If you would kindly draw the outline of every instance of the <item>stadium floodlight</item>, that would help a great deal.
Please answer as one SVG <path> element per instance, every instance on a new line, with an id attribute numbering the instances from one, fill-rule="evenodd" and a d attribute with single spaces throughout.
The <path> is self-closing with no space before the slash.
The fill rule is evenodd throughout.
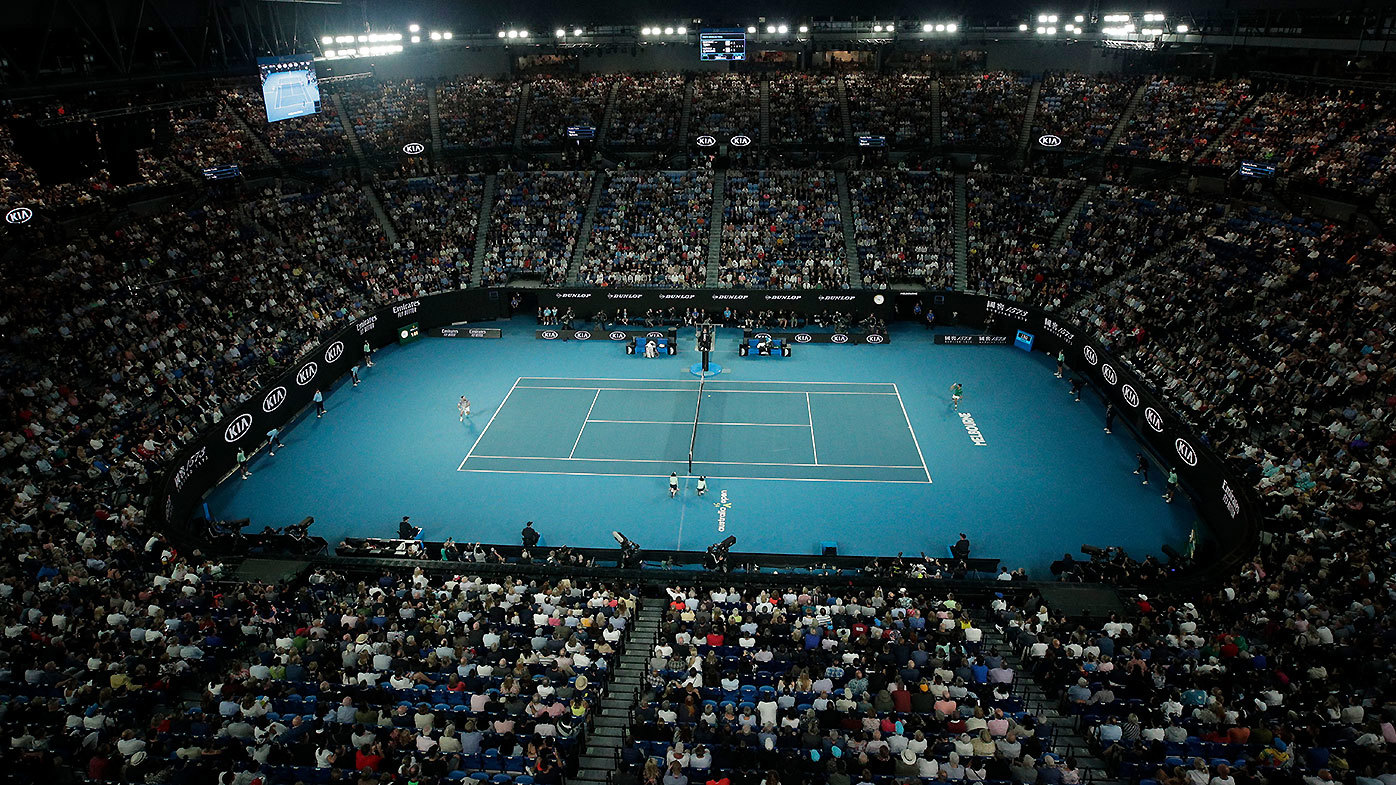
<path id="1" fill-rule="evenodd" d="M 1055 24 L 1058 20 L 1058 16 L 1056 14 L 1052 14 L 1047 17 L 1047 22 L 1051 24 Z"/>
<path id="2" fill-rule="evenodd" d="M 800 33 L 808 33 L 810 28 L 806 25 L 802 25 L 798 28 Z"/>
<path id="3" fill-rule="evenodd" d="M 958 27 L 956 23 L 951 23 L 946 25 L 946 32 L 953 33 L 957 32 Z"/>
<path id="4" fill-rule="evenodd" d="M 1047 22 L 1047 14 L 1038 14 L 1037 20 L 1039 23 L 1044 24 Z"/>
<path id="5" fill-rule="evenodd" d="M 1057 31 L 1056 26 L 1048 26 L 1047 29 L 1047 35 L 1055 35 Z"/>
<path id="6" fill-rule="evenodd" d="M 674 35 L 675 30 L 672 26 L 664 28 L 664 33 L 667 35 Z"/>
<path id="7" fill-rule="evenodd" d="M 358 42 L 363 43 L 368 41 L 368 36 L 364 35 L 360 35 L 356 38 Z"/>
<path id="8" fill-rule="evenodd" d="M 942 24 L 938 24 L 935 28 L 936 32 L 943 32 L 947 29 L 946 25 Z"/>
<path id="9" fill-rule="evenodd" d="M 583 35 L 583 30 L 580 28 L 574 28 L 571 35 L 578 36 Z"/>
<path id="10" fill-rule="evenodd" d="M 442 34 L 442 38 L 445 40 L 451 40 L 453 36 L 452 32 L 448 31 L 444 31 Z"/>
<path id="11" fill-rule="evenodd" d="M 783 34 L 788 34 L 788 26 L 783 24 L 778 26 L 778 33 Z"/>
<path id="12" fill-rule="evenodd" d="M 502 30 L 498 32 L 498 38 L 504 39 L 507 35 L 506 31 Z M 432 33 L 433 39 L 437 39 L 440 35 L 436 33 Z"/>
<path id="13" fill-rule="evenodd" d="M 1189 30 L 1189 26 L 1185 24 L 1179 24 L 1176 28 L 1176 32 L 1180 34 L 1186 34 Z"/>
<path id="14" fill-rule="evenodd" d="M 420 43 L 421 39 L 422 38 L 418 35 L 414 35 L 410 37 L 413 44 Z"/>
<path id="15" fill-rule="evenodd" d="M 754 34 L 757 32 L 757 28 L 754 26 L 748 26 L 746 32 L 749 34 Z"/>
<path id="16" fill-rule="evenodd" d="M 420 32 L 420 25 L 413 23 L 408 26 L 409 32 L 416 33 Z"/>
<path id="17" fill-rule="evenodd" d="M 1074 22 L 1078 24 L 1084 22 L 1084 16 L 1079 14 L 1074 17 Z"/>
<path id="18" fill-rule="evenodd" d="M 1046 26 L 1038 26 L 1035 30 L 1036 34 L 1041 35 L 1045 34 L 1046 30 Z"/>
<path id="19" fill-rule="evenodd" d="M 438 31 L 431 31 L 430 36 L 431 40 L 436 41 L 440 41 L 442 37 L 441 33 Z M 503 35 L 502 31 L 500 35 Z"/>
<path id="20" fill-rule="evenodd" d="M 1156 12 L 1146 12 L 1143 16 L 1143 21 L 1150 22 L 1159 22 L 1163 21 L 1165 17 L 1164 14 Z"/>
<path id="21" fill-rule="evenodd" d="M 642 27 L 639 33 L 643 36 L 648 36 L 651 32 L 651 28 L 647 27 Z"/>
<path id="22" fill-rule="evenodd" d="M 1020 24 L 1018 28 L 1020 32 L 1026 32 L 1028 29 L 1028 25 L 1026 24 Z"/>
<path id="23" fill-rule="evenodd" d="M 328 45 L 334 42 L 333 37 L 329 36 L 324 36 L 321 40 L 322 44 Z"/>
<path id="24" fill-rule="evenodd" d="M 559 38 L 564 38 L 566 35 L 566 30 L 561 28 L 555 29 L 555 36 Z"/>
<path id="25" fill-rule="evenodd" d="M 926 23 L 922 25 L 922 32 L 927 33 L 932 32 L 933 28 L 932 24 Z"/>
<path id="26" fill-rule="evenodd" d="M 686 35 L 688 31 L 687 30 L 686 26 L 680 26 L 676 28 L 677 35 Z"/>
<path id="27" fill-rule="evenodd" d="M 517 30 L 509 30 L 508 33 L 508 39 L 517 39 L 519 35 Z"/>
<path id="28" fill-rule="evenodd" d="M 768 25 L 766 28 L 766 34 L 774 34 L 776 31 L 776 27 L 773 25 Z"/>
<path id="29" fill-rule="evenodd" d="M 878 25 L 874 25 L 873 30 L 874 32 L 878 32 L 879 33 L 883 31 L 883 26 L 879 24 Z"/>

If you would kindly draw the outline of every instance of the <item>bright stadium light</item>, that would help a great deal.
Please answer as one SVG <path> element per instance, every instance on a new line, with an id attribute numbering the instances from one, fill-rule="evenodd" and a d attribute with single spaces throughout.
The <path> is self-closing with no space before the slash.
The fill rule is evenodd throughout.
<path id="1" fill-rule="evenodd" d="M 498 38 L 504 39 L 507 35 L 506 31 L 502 30 L 498 32 Z M 436 33 L 432 33 L 433 39 L 437 39 L 440 35 Z"/>
<path id="2" fill-rule="evenodd" d="M 1037 22 L 1044 24 L 1047 22 L 1047 14 L 1039 14 L 1037 18 Z"/>
<path id="3" fill-rule="evenodd" d="M 944 32 L 948 28 L 943 24 L 939 24 L 934 27 L 937 32 Z"/>
<path id="4" fill-rule="evenodd" d="M 1018 28 L 1020 32 L 1026 32 L 1028 29 L 1028 25 L 1026 24 L 1020 24 Z"/>
<path id="5" fill-rule="evenodd" d="M 874 32 L 878 32 L 879 33 L 883 31 L 883 26 L 879 24 L 873 27 Z"/>
<path id="6" fill-rule="evenodd" d="M 675 30 L 672 26 L 664 28 L 664 33 L 667 35 L 674 35 Z"/>
<path id="7" fill-rule="evenodd" d="M 801 25 L 799 28 L 799 32 L 802 33 L 808 33 L 810 28 L 806 25 Z"/>
<path id="8" fill-rule="evenodd" d="M 754 26 L 748 26 L 747 29 L 747 33 L 750 34 L 754 34 L 757 32 L 757 28 Z"/>
<path id="9" fill-rule="evenodd" d="M 1084 16 L 1079 14 L 1074 17 L 1074 22 L 1078 24 L 1084 22 Z"/>
<path id="10" fill-rule="evenodd" d="M 927 33 L 932 32 L 933 28 L 931 24 L 927 23 L 922 25 L 922 32 Z"/>
<path id="11" fill-rule="evenodd" d="M 583 35 L 583 30 L 580 28 L 574 28 L 571 35 L 578 36 Z"/>
<path id="12" fill-rule="evenodd" d="M 1056 26 L 1049 26 L 1047 29 L 1047 35 L 1055 35 L 1057 31 Z"/>
<path id="13" fill-rule="evenodd" d="M 321 40 L 323 45 L 328 45 L 334 42 L 333 37 L 329 36 L 324 36 Z"/>
<path id="14" fill-rule="evenodd" d="M 1049 23 L 1054 24 L 1058 21 L 1058 17 L 1056 14 L 1052 14 L 1048 16 L 1047 21 Z"/>
<path id="15" fill-rule="evenodd" d="M 774 25 L 768 25 L 766 28 L 766 34 L 773 34 L 777 31 Z"/>
<path id="16" fill-rule="evenodd" d="M 431 31 L 430 36 L 431 40 L 436 41 L 441 41 L 441 33 L 438 31 Z M 500 35 L 503 35 L 502 31 Z"/>
<path id="17" fill-rule="evenodd" d="M 784 34 L 788 33 L 788 26 L 783 24 L 778 26 L 777 33 Z"/>
<path id="18" fill-rule="evenodd" d="M 561 28 L 555 29 L 555 37 L 562 38 L 566 36 L 566 30 Z"/>
<path id="19" fill-rule="evenodd" d="M 676 30 L 678 35 L 686 35 L 688 31 L 685 26 L 679 26 Z"/>
<path id="20" fill-rule="evenodd" d="M 420 25 L 413 23 L 408 26 L 409 32 L 416 33 L 420 32 Z"/>
<path id="21" fill-rule="evenodd" d="M 509 30 L 508 33 L 508 38 L 513 39 L 517 39 L 519 36 L 519 32 L 515 30 Z"/>
<path id="22" fill-rule="evenodd" d="M 1180 34 L 1186 34 L 1189 30 L 1189 26 L 1185 24 L 1179 24 L 1176 28 L 1176 32 Z"/>
<path id="23" fill-rule="evenodd" d="M 956 23 L 951 23 L 946 26 L 947 32 L 952 33 L 957 32 L 958 27 Z"/>
<path id="24" fill-rule="evenodd" d="M 357 36 L 357 41 L 361 43 L 367 42 L 369 36 L 363 35 Z"/>
<path id="25" fill-rule="evenodd" d="M 411 42 L 415 44 L 416 43 L 420 43 L 421 39 L 420 35 L 412 35 L 411 38 Z"/>

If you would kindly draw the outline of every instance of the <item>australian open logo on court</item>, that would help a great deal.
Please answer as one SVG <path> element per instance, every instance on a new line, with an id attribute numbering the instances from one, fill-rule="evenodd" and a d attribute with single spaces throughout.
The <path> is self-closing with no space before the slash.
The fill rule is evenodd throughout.
<path id="1" fill-rule="evenodd" d="M 831 336 L 831 342 L 840 344 L 848 342 L 849 338 L 846 334 L 836 333 Z"/>
<path id="2" fill-rule="evenodd" d="M 1051 134 L 1045 134 L 1039 137 L 1038 142 L 1042 147 L 1053 148 L 1060 146 L 1062 144 L 1062 140 L 1059 136 Z"/>
<path id="3" fill-rule="evenodd" d="M 306 386 L 314 379 L 318 372 L 318 365 L 313 360 L 302 366 L 297 372 L 295 379 L 298 386 Z"/>
<path id="4" fill-rule="evenodd" d="M 1097 365 L 1099 361 L 1098 355 L 1092 346 L 1086 345 L 1082 350 L 1082 354 L 1087 363 L 1093 366 Z"/>
<path id="5" fill-rule="evenodd" d="M 270 413 L 276 410 L 286 400 L 288 392 L 285 386 L 277 386 L 267 393 L 262 402 L 261 407 L 265 413 Z"/>
<path id="6" fill-rule="evenodd" d="M 1175 442 L 1175 449 L 1182 460 L 1190 467 L 1195 467 L 1198 461 L 1198 457 L 1194 448 L 1186 441 L 1179 437 Z"/>
<path id="7" fill-rule="evenodd" d="M 331 364 L 338 360 L 343 355 L 344 349 L 344 345 L 342 341 L 336 341 L 325 350 L 324 359 L 327 364 Z"/>
<path id="8" fill-rule="evenodd" d="M 32 209 L 27 207 L 15 207 L 8 211 L 5 216 L 6 223 L 16 225 L 25 223 L 31 220 L 34 214 Z"/>
<path id="9" fill-rule="evenodd" d="M 1109 363 L 1102 366 L 1102 375 L 1105 381 L 1112 385 L 1118 384 L 1118 377 L 1116 371 Z"/>
<path id="10" fill-rule="evenodd" d="M 717 142 L 716 138 L 711 135 L 701 135 L 697 137 L 696 143 L 699 147 L 709 147 L 714 146 Z"/>
<path id="11" fill-rule="evenodd" d="M 1137 392 L 1131 384 L 1126 384 L 1121 387 L 1121 393 L 1124 400 L 1128 405 L 1134 408 L 1138 407 L 1140 400 Z"/>
<path id="12" fill-rule="evenodd" d="M 541 337 L 546 340 L 551 340 L 559 338 L 559 333 L 554 330 L 546 330 L 541 333 Z"/>
<path id="13" fill-rule="evenodd" d="M 579 330 L 574 332 L 573 337 L 577 340 L 589 340 L 592 336 L 591 332 L 584 330 Z"/>
<path id="14" fill-rule="evenodd" d="M 736 135 L 731 137 L 730 142 L 734 147 L 745 147 L 750 145 L 752 141 L 750 137 L 746 135 Z"/>
<path id="15" fill-rule="evenodd" d="M 225 428 L 224 437 L 226 442 L 234 443 L 247 433 L 251 428 L 253 420 L 252 416 L 246 412 L 237 417 Z"/>
<path id="16" fill-rule="evenodd" d="M 808 343 L 813 340 L 811 335 L 806 333 L 799 333 L 795 335 L 794 340 L 797 343 Z"/>
<path id="17" fill-rule="evenodd" d="M 987 446 L 987 442 L 970 413 L 960 411 L 959 416 L 966 431 L 973 444 L 977 446 Z"/>
<path id="18" fill-rule="evenodd" d="M 609 335 L 610 340 L 617 341 L 621 341 L 626 340 L 627 337 L 625 333 L 621 331 L 612 331 Z"/>
<path id="19" fill-rule="evenodd" d="M 728 511 L 732 508 L 732 504 L 729 499 L 728 493 L 725 489 L 720 492 L 719 501 L 714 503 L 714 507 L 718 510 L 718 532 L 725 532 L 727 515 Z"/>
<path id="20" fill-rule="evenodd" d="M 411 142 L 403 146 L 402 151 L 408 155 L 418 155 L 423 153 L 426 148 L 422 143 L 416 142 Z"/>
<path id="21" fill-rule="evenodd" d="M 1163 419 L 1160 413 L 1152 407 L 1146 407 L 1144 411 L 1145 422 L 1156 432 L 1162 433 L 1164 424 Z"/>
<path id="22" fill-rule="evenodd" d="M 883 335 L 875 333 L 871 333 L 866 336 L 866 342 L 870 344 L 877 344 L 882 343 L 885 339 Z"/>

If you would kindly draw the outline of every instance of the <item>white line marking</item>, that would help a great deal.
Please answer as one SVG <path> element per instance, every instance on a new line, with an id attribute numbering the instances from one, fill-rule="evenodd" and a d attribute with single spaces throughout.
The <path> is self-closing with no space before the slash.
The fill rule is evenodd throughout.
<path id="1" fill-rule="evenodd" d="M 685 497 L 681 502 L 681 513 L 680 522 L 678 528 L 675 550 L 681 550 L 682 535 L 687 506 Z M 686 475 L 684 479 L 683 492 L 687 493 L 688 487 L 688 482 L 690 477 Z"/>
<path id="2" fill-rule="evenodd" d="M 514 456 L 492 455 L 480 455 L 471 457 L 478 459 L 520 460 L 556 460 L 634 463 L 632 462 L 647 463 L 680 464 L 686 463 L 686 458 L 672 459 L 591 458 L 585 457 Z M 695 461 L 695 464 L 749 466 L 784 466 L 842 468 L 907 469 L 925 469 L 923 465 L 884 465 L 838 464 L 789 463 L 710 461 Z"/>
<path id="3" fill-rule="evenodd" d="M 494 412 L 485 427 L 472 445 L 460 466 L 464 466 L 465 462 L 470 458 L 474 450 L 498 414 L 504 407 L 509 397 L 517 386 L 521 376 L 516 381 Z"/>
<path id="4" fill-rule="evenodd" d="M 807 405 L 807 412 L 809 419 L 809 426 L 811 433 L 811 437 L 813 453 L 813 458 L 815 465 L 819 464 L 817 453 L 817 444 L 815 439 L 815 435 L 812 418 L 812 408 L 808 391 L 805 396 Z"/>
<path id="5" fill-rule="evenodd" d="M 705 391 L 711 393 L 736 394 L 827 395 L 873 395 L 894 396 L 895 392 L 816 391 L 786 390 L 728 390 L 714 389 Z M 521 389 L 586 390 L 623 391 L 656 392 L 694 392 L 696 388 L 603 387 L 599 388 L 595 386 L 557 386 L 523 385 Z"/>
<path id="6" fill-rule="evenodd" d="M 768 482 L 786 481 L 803 482 L 862 483 L 911 484 L 929 484 L 930 480 L 887 480 L 841 479 L 774 477 L 732 477 L 709 475 L 708 480 L 727 480 L 731 481 L 748 480 Z M 545 472 L 512 470 L 478 469 L 458 469 L 464 472 L 572 476 L 620 477 L 647 478 L 667 478 L 667 475 L 632 474 L 585 472 L 561 472 L 549 471 Z"/>
<path id="7" fill-rule="evenodd" d="M 924 456 L 919 445 L 919 442 L 909 420 L 909 416 L 901 399 L 899 391 L 894 383 L 894 389 L 897 389 L 897 397 L 913 440 L 922 463 L 921 467 L 926 473 L 928 483 L 932 482 L 928 469 L 925 464 Z"/>
<path id="8" fill-rule="evenodd" d="M 579 431 L 573 447 L 568 456 L 570 459 L 574 453 L 587 424 L 590 420 L 590 414 L 599 398 L 600 389 L 597 389 L 582 426 Z"/>
<path id="9" fill-rule="evenodd" d="M 698 425 L 733 426 L 794 427 L 809 427 L 805 424 L 764 423 L 742 422 L 716 422 L 700 421 Z M 597 419 L 592 419 L 587 422 L 596 423 L 639 424 L 660 424 L 693 426 L 692 421 L 644 421 Z"/>
<path id="10" fill-rule="evenodd" d="M 644 378 L 580 377 L 521 377 L 521 380 L 539 379 L 545 380 L 588 381 L 611 381 L 689 383 L 697 385 L 698 381 L 689 382 L 685 380 Z M 879 382 L 804 381 L 792 382 L 786 383 L 799 385 L 808 384 L 843 385 L 878 386 L 891 386 L 895 387 L 895 383 Z M 714 383 L 727 384 L 739 383 L 746 384 L 778 384 L 782 382 L 765 380 L 720 380 Z"/>

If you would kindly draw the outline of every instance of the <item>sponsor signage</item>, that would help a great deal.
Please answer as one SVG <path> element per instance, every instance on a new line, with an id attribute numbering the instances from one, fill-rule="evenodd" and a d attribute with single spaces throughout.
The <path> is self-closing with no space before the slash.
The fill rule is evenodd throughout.
<path id="1" fill-rule="evenodd" d="M 716 145 L 717 139 L 711 135 L 704 134 L 697 137 L 696 142 L 698 146 L 706 148 Z"/>
<path id="2" fill-rule="evenodd" d="M 251 430 L 253 419 L 251 414 L 243 413 L 234 418 L 225 428 L 224 433 L 224 440 L 229 443 L 235 443 Z"/>
<path id="3" fill-rule="evenodd" d="M 262 411 L 269 414 L 277 410 L 285 401 L 288 395 L 287 387 L 279 385 L 268 391 L 263 398 L 261 405 Z"/>
<path id="4" fill-rule="evenodd" d="M 978 334 L 960 335 L 952 335 L 936 334 L 934 342 L 939 345 L 991 346 L 1005 346 L 1010 344 L 1010 336 L 1002 335 Z"/>
<path id="5" fill-rule="evenodd" d="M 295 379 L 297 385 L 303 387 L 309 385 L 315 378 L 318 372 L 318 363 L 311 361 L 305 364 L 298 369 Z"/>
<path id="6" fill-rule="evenodd" d="M 1036 338 L 1035 334 L 1022 330 L 1016 330 L 1014 338 L 1014 346 L 1025 351 L 1031 352 Z"/>
<path id="7" fill-rule="evenodd" d="M 569 329 L 545 328 L 535 331 L 535 339 L 548 340 L 571 340 L 584 341 L 595 340 L 626 341 L 636 338 L 662 338 L 677 341 L 677 330 L 666 331 L 657 329 L 616 329 L 605 332 L 598 332 L 586 329 L 573 330 Z"/>
<path id="8" fill-rule="evenodd" d="M 1196 467 L 1198 463 L 1198 456 L 1196 451 L 1189 442 L 1182 438 L 1177 438 L 1174 443 L 1176 452 L 1181 460 L 1190 467 Z"/>
<path id="9" fill-rule="evenodd" d="M 1039 146 L 1043 148 L 1052 149 L 1062 146 L 1062 138 L 1054 134 L 1042 134 L 1037 141 Z"/>
<path id="10" fill-rule="evenodd" d="M 498 328 L 452 327 L 442 327 L 428 330 L 427 335 L 433 337 L 456 338 L 502 338 L 502 331 Z"/>
<path id="11" fill-rule="evenodd" d="M 987 442 L 971 414 L 967 412 L 959 412 L 958 414 L 967 433 L 972 443 L 977 446 L 987 446 Z"/>
<path id="12" fill-rule="evenodd" d="M 752 139 L 748 136 L 739 134 L 740 135 L 734 135 L 730 140 L 730 144 L 735 147 L 744 147 L 748 146 L 752 143 Z"/>
<path id="13" fill-rule="evenodd" d="M 424 153 L 426 149 L 425 145 L 419 142 L 410 142 L 403 146 L 402 150 L 405 154 L 414 156 Z"/>
<path id="14" fill-rule="evenodd" d="M 6 223 L 16 225 L 26 223 L 32 219 L 34 215 L 33 209 L 26 207 L 15 207 L 6 212 L 5 219 Z"/>
<path id="15" fill-rule="evenodd" d="M 840 332 L 830 333 L 787 331 L 763 331 L 759 332 L 745 331 L 743 341 L 764 336 L 787 343 L 811 344 L 812 343 L 882 345 L 890 342 L 889 336 L 884 333 L 852 333 Z"/>

